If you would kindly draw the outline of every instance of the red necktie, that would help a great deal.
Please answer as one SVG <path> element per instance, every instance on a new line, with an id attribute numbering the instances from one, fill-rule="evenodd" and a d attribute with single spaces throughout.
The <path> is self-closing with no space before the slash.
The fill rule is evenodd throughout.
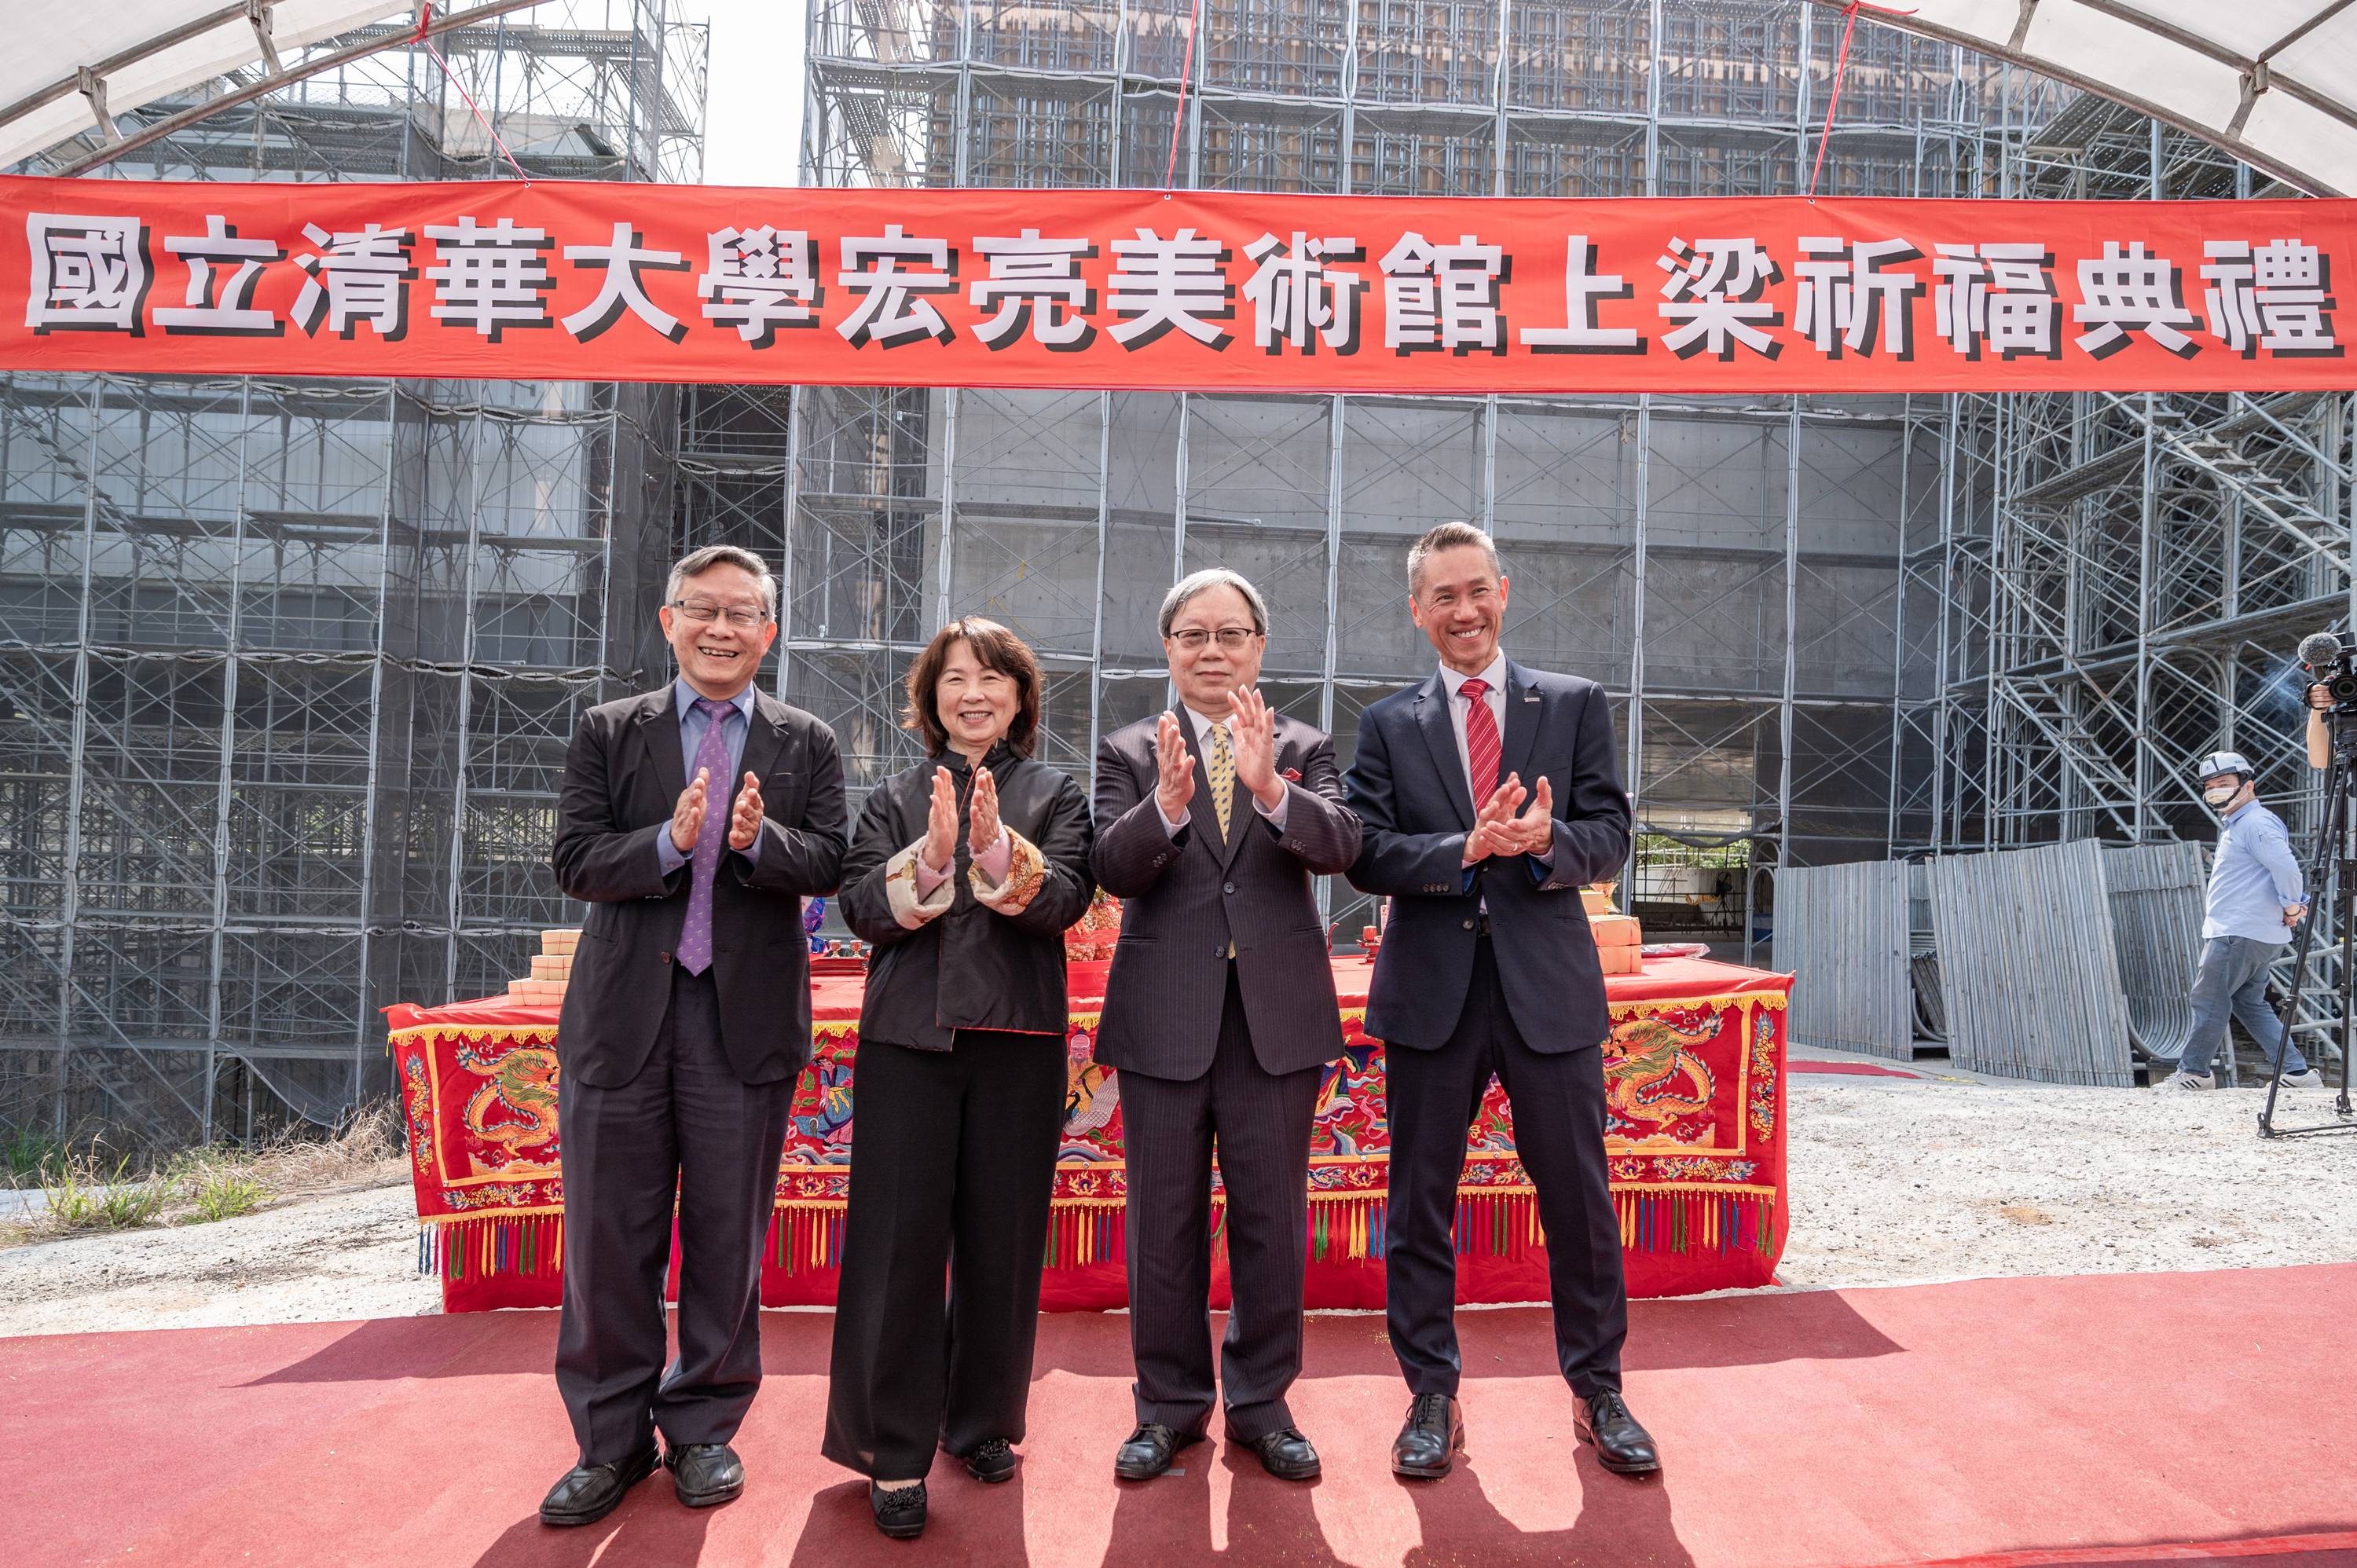
<path id="1" fill-rule="evenodd" d="M 1472 678 L 1462 682 L 1458 692 L 1469 700 L 1466 726 L 1472 801 L 1477 812 L 1486 805 L 1498 786 L 1502 747 L 1494 717 L 1484 699 L 1489 688 L 1484 681 Z"/>

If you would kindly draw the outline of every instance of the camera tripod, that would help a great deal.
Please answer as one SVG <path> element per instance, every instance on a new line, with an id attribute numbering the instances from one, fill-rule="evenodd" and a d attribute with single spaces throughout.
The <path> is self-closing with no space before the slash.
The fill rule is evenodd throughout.
<path id="1" fill-rule="evenodd" d="M 2352 1041 L 2357 1041 L 2357 1017 L 2352 1017 L 2352 979 L 2357 979 L 2357 862 L 2350 859 L 2349 808 L 2357 774 L 2357 712 L 2344 712 L 2342 703 L 2328 712 L 2333 752 L 2327 806 L 2307 885 L 2311 910 L 2302 923 L 2296 947 L 2291 990 L 2280 1020 L 2281 1033 L 2273 1055 L 2266 1105 L 2257 1121 L 2264 1138 L 2355 1131 L 2350 1081 Z M 2341 1005 L 2340 1085 L 2333 1109 L 2340 1120 L 2302 1127 L 2277 1127 L 2275 1116 L 2292 1027 L 2297 1020 L 2326 878 L 2331 877 L 2341 945 L 2339 996 Z"/>

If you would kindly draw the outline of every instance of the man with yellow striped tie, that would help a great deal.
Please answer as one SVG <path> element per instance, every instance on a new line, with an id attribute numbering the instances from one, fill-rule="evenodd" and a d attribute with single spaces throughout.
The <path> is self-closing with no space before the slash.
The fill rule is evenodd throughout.
<path id="1" fill-rule="evenodd" d="M 1158 619 L 1178 703 L 1103 739 L 1097 757 L 1093 805 L 1099 834 L 1091 863 L 1100 885 L 1125 902 L 1093 1056 L 1118 1072 L 1127 1175 L 1127 1259 L 1137 1428 L 1116 1454 L 1116 1475 L 1139 1481 L 1167 1471 L 1178 1450 L 1204 1437 L 1214 1405 L 1224 1404 L 1226 1439 L 1252 1449 L 1271 1475 L 1303 1481 L 1320 1473 L 1316 1449 L 1294 1426 L 1286 1394 L 1299 1369 L 1306 1244 L 1306 1183 L 1314 1104 L 1324 1065 L 1342 1054 L 1343 1041 L 1313 877 L 1344 871 L 1359 854 L 1361 824 L 1344 807 L 1331 738 L 1309 725 L 1274 714 L 1255 691 L 1269 625 L 1263 596 L 1239 574 L 1215 568 L 1184 578 L 1165 598 Z M 1211 1181 L 1214 1141 L 1225 1186 L 1232 1305 L 1215 1380 L 1209 1323 Z"/>

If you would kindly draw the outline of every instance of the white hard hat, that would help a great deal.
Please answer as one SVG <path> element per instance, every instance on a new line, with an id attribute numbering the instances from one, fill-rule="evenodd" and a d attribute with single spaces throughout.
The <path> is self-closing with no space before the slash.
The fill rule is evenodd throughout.
<path id="1" fill-rule="evenodd" d="M 2222 751 L 2208 755 L 2198 762 L 2195 768 L 2196 778 L 2203 779 L 2230 773 L 2255 777 L 2255 770 L 2248 760 L 2239 752 Z"/>

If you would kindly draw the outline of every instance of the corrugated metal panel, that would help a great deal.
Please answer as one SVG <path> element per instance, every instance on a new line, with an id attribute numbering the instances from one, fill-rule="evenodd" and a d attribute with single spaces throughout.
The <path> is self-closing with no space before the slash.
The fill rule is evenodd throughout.
<path id="1" fill-rule="evenodd" d="M 1928 879 L 1951 1056 L 1957 1065 L 1976 1071 L 2061 1083 L 2133 1086 L 2129 1018 L 2114 935 L 2103 844 L 2091 840 L 2031 849 L 1943 858 L 1932 864 Z"/>
<path id="2" fill-rule="evenodd" d="M 1781 871 L 1775 885 L 1778 961 L 1795 974 L 1789 1024 L 1794 1044 L 1911 1059 L 1914 1027 L 1910 962 L 1908 865 L 1899 862 L 1870 862 Z"/>
<path id="3" fill-rule="evenodd" d="M 2200 958 L 2209 856 L 2201 844 L 2137 845 L 2105 849 L 2104 856 L 2115 947 L 2133 1044 L 2149 1059 L 2174 1062 L 2190 1038 L 2192 1019 L 2189 993 Z"/>

